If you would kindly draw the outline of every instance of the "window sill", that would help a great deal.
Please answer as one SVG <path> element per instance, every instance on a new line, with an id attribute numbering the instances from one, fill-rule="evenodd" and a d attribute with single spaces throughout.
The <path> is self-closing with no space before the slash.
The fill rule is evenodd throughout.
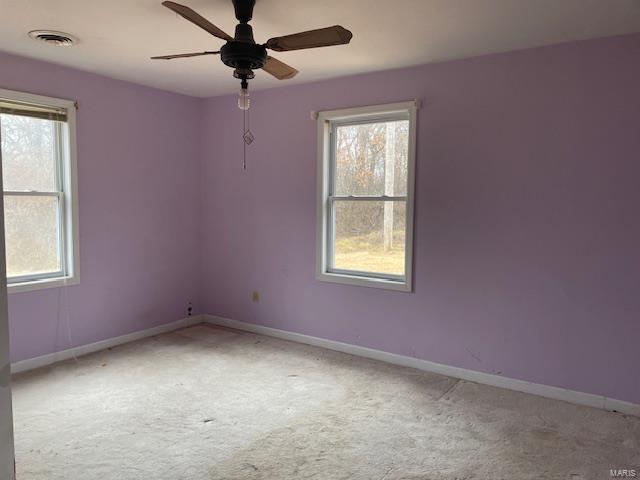
<path id="1" fill-rule="evenodd" d="M 51 288 L 57 288 L 65 286 L 75 285 L 79 284 L 79 279 L 76 275 L 72 277 L 61 277 L 37 280 L 19 283 L 7 284 L 7 290 L 9 294 L 16 293 L 21 293 L 34 291 Z"/>
<path id="2" fill-rule="evenodd" d="M 359 276 L 355 275 L 350 275 L 339 273 L 333 273 L 323 272 L 316 275 L 316 279 L 320 281 L 357 286 L 376 288 L 406 292 L 411 292 L 412 288 L 410 282 L 404 281 L 397 281 L 386 279 Z"/>

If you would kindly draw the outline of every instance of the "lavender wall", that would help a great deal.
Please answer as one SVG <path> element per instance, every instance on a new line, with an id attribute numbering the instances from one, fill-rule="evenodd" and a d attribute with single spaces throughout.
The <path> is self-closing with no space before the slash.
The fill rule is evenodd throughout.
<path id="1" fill-rule="evenodd" d="M 0 53 L 0 87 L 45 95 L 78 100 L 78 157 L 81 284 L 76 286 L 9 295 L 9 308 L 12 360 L 15 361 L 69 348 L 68 321 L 74 345 L 81 345 L 170 322 L 186 316 L 186 303 L 191 300 L 198 309 L 198 239 L 199 201 L 196 187 L 199 150 L 198 137 L 200 107 L 198 99 L 163 92 L 62 67 Z"/>
<path id="2" fill-rule="evenodd" d="M 466 368 L 640 403 L 640 293 L 640 225 L 637 218 L 640 201 L 640 34 L 469 59 L 253 93 L 251 125 L 257 139 L 249 149 L 248 172 L 241 172 L 241 117 L 232 96 L 207 100 L 203 114 L 204 153 L 201 187 L 203 202 L 203 312 L 374 348 Z M 422 98 L 418 131 L 414 293 L 405 293 L 317 282 L 314 277 L 315 246 L 316 150 L 315 123 L 308 118 L 310 111 L 407 100 Z M 250 291 L 260 290 L 260 303 L 251 303 Z"/>

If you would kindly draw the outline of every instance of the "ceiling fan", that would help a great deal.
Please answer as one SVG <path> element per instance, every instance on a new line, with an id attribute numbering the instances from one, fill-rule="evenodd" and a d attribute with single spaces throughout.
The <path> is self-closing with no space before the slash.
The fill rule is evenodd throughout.
<path id="1" fill-rule="evenodd" d="M 226 41 L 220 50 L 150 57 L 154 59 L 172 60 L 170 59 L 220 54 L 221 59 L 224 64 L 234 69 L 234 77 L 241 79 L 241 89 L 239 101 L 239 107 L 244 110 L 249 109 L 248 89 L 248 80 L 254 78 L 254 70 L 262 69 L 280 80 L 293 78 L 299 71 L 267 54 L 267 49 L 280 52 L 336 45 L 348 44 L 353 36 L 350 31 L 339 25 L 283 36 L 271 38 L 264 44 L 257 44 L 254 39 L 252 27 L 247 23 L 251 20 L 256 0 L 232 0 L 235 11 L 235 15 L 240 24 L 236 25 L 234 38 L 229 35 L 190 8 L 171 1 L 161 2 L 164 6 L 218 38 Z"/>

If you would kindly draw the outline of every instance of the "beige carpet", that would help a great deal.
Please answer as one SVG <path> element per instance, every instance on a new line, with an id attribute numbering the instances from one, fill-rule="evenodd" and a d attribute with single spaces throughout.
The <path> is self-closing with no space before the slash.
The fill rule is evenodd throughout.
<path id="1" fill-rule="evenodd" d="M 160 480 L 207 479 L 226 480 L 353 479 L 357 480 L 552 479 L 607 479 L 611 468 L 640 468 L 640 419 L 494 388 L 266 337 L 206 326 L 198 326 L 133 343 L 14 377 L 15 424 L 18 480 Z"/>

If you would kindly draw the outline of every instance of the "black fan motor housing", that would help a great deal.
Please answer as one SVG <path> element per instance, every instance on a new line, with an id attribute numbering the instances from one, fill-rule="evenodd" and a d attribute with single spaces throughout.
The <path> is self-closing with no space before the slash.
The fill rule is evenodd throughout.
<path id="1" fill-rule="evenodd" d="M 253 43 L 240 42 L 236 41 L 232 41 L 225 44 L 220 51 L 221 59 L 224 64 L 235 69 L 246 69 L 250 70 L 259 69 L 263 67 L 267 59 L 267 52 L 264 46 Z"/>
<path id="2" fill-rule="evenodd" d="M 236 26 L 234 40 L 227 43 L 220 49 L 221 59 L 224 64 L 235 69 L 244 70 L 248 70 L 259 69 L 263 67 L 267 59 L 267 55 L 266 48 L 261 45 L 257 45 L 254 40 L 252 27 L 245 23 L 241 23 Z"/>

